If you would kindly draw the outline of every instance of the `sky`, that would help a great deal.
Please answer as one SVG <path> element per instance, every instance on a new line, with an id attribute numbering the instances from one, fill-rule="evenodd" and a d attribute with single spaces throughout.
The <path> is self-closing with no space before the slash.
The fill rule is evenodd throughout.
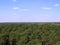
<path id="1" fill-rule="evenodd" d="M 60 22 L 60 0 L 0 0 L 0 22 Z"/>

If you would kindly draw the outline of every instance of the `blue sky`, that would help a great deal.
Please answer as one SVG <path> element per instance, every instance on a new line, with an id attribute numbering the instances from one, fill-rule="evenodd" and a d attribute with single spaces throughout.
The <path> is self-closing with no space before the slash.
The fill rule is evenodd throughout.
<path id="1" fill-rule="evenodd" d="M 60 22 L 60 0 L 0 0 L 0 22 Z"/>

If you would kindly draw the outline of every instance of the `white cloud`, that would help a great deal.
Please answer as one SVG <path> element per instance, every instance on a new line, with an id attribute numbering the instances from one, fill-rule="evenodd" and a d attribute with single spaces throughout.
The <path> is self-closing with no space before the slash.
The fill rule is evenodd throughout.
<path id="1" fill-rule="evenodd" d="M 29 11 L 29 9 L 22 9 L 18 7 L 14 7 L 11 9 L 21 11 Z"/>
<path id="2" fill-rule="evenodd" d="M 46 10 L 51 10 L 51 8 L 46 7 L 42 8 Z"/>
<path id="3" fill-rule="evenodd" d="M 16 10 L 20 8 L 18 7 L 13 7 L 12 9 Z"/>
<path id="4" fill-rule="evenodd" d="M 29 9 L 22 9 L 22 11 L 29 11 Z"/>
<path id="5" fill-rule="evenodd" d="M 53 5 L 57 7 L 58 6 L 60 6 L 59 4 L 58 4 Z"/>
<path id="6" fill-rule="evenodd" d="M 16 2 L 16 0 L 11 0 L 14 2 Z"/>

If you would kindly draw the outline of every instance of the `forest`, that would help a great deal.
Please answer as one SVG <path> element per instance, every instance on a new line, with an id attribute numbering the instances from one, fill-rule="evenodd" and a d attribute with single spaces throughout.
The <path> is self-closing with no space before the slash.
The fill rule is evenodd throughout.
<path id="1" fill-rule="evenodd" d="M 60 45 L 60 24 L 58 23 L 0 23 L 0 45 Z"/>

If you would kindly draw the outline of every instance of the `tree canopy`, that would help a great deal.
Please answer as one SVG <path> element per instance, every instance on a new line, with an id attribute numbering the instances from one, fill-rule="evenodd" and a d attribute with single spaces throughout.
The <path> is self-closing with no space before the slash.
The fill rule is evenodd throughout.
<path id="1" fill-rule="evenodd" d="M 60 45 L 60 24 L 56 23 L 26 23 L 14 24 L 10 24 L 6 23 L 8 24 L 0 24 L 0 45 Z"/>

